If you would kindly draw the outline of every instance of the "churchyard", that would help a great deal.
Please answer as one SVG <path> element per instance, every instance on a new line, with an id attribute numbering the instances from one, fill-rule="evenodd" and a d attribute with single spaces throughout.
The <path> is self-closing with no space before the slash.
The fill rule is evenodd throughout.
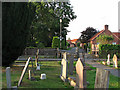
<path id="1" fill-rule="evenodd" d="M 77 58 L 79 59 L 75 61 L 73 55 L 71 55 L 67 56 L 66 53 L 63 53 L 63 57 L 61 61 L 42 61 L 36 59 L 38 59 L 37 57 L 34 61 L 30 58 L 28 58 L 27 61 L 14 61 L 17 63 L 26 63 L 26 65 L 22 66 L 11 66 L 9 71 L 9 69 L 8 68 L 7 77 L 6 74 L 7 69 L 4 67 L 2 67 L 2 88 L 7 88 L 10 84 L 10 80 L 11 82 L 11 87 L 15 86 L 18 88 L 72 88 L 70 89 L 77 88 L 120 88 L 118 80 L 120 79 L 120 78 L 117 77 L 112 75 L 111 73 L 105 70 L 103 70 L 99 68 L 92 67 L 92 66 L 86 63 L 84 63 L 83 59 Z M 45 75 L 45 77 L 42 77 L 42 75 Z M 6 84 L 9 82 L 9 85 Z M 37 67 L 36 65 L 37 62 Z M 10 76 L 9 74 L 10 72 Z"/>

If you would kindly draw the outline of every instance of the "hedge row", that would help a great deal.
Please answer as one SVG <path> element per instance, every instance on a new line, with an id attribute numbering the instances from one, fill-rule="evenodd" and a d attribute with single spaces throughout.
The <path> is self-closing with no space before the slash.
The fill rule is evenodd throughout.
<path id="1" fill-rule="evenodd" d="M 99 54 L 100 58 L 107 58 L 107 55 L 110 54 L 110 58 L 113 58 L 113 55 L 116 54 L 119 59 L 120 57 L 120 45 L 106 44 L 102 45 L 99 45 Z"/>

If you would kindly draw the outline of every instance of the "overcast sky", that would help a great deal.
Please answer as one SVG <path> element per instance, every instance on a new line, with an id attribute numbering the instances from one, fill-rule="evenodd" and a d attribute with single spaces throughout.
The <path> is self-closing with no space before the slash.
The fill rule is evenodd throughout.
<path id="1" fill-rule="evenodd" d="M 70 4 L 71 3 L 73 7 L 73 11 L 75 12 L 75 15 L 77 15 L 77 18 L 70 22 L 69 27 L 67 29 L 70 31 L 67 36 L 67 40 L 70 36 L 70 39 L 75 39 L 79 38 L 81 34 L 79 33 L 81 32 L 87 28 L 88 27 L 92 27 L 98 30 L 99 30 L 99 31 L 104 29 L 104 25 L 109 25 L 109 30 L 113 32 L 118 32 L 118 3 L 120 0 L 70 0 Z"/>

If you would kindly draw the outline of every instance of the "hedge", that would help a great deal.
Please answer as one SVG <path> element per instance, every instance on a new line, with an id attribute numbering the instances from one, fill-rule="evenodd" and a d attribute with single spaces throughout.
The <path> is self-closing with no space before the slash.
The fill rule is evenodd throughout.
<path id="1" fill-rule="evenodd" d="M 99 57 L 102 58 L 107 58 L 107 55 L 110 54 L 110 58 L 113 58 L 113 55 L 116 54 L 119 59 L 120 57 L 120 45 L 106 44 L 102 44 L 104 45 L 99 45 Z"/>

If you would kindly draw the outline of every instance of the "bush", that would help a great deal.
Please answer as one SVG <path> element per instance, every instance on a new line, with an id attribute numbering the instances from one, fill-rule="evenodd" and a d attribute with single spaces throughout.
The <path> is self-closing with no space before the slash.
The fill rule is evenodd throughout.
<path id="1" fill-rule="evenodd" d="M 58 37 L 59 36 L 54 36 L 52 42 L 52 48 L 60 48 L 60 41 Z M 63 49 L 67 49 L 67 44 L 65 47 L 65 40 L 62 40 L 61 47 Z"/>
<path id="2" fill-rule="evenodd" d="M 77 45 L 77 47 L 80 47 L 80 42 L 78 42 Z"/>
<path id="3" fill-rule="evenodd" d="M 110 54 L 110 58 L 113 58 L 113 55 L 116 54 L 119 59 L 120 57 L 120 45 L 106 44 L 102 45 L 99 45 L 99 56 L 102 58 L 107 58 L 107 55 Z"/>

